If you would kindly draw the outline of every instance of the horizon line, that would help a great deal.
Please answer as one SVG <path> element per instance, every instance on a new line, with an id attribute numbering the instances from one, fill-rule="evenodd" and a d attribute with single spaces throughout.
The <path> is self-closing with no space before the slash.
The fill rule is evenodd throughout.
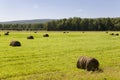
<path id="1" fill-rule="evenodd" d="M 19 19 L 7 20 L 1 20 L 0 18 L 0 22 L 11 22 L 18 21 L 31 20 L 44 20 L 47 19 L 45 20 L 50 19 L 52 20 L 53 19 L 53 20 L 58 19 L 63 19 L 76 18 L 74 17 L 67 17 L 69 18 L 37 18 L 25 19 Z M 104 18 L 120 18 L 120 16 L 118 17 L 111 17 L 107 16 L 109 17 L 75 17 L 78 18 L 82 18 L 82 19 L 86 18 L 91 19 Z"/>

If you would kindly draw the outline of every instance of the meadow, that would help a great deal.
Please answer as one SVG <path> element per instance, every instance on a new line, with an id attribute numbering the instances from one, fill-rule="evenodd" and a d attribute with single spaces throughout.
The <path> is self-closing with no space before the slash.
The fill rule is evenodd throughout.
<path id="1" fill-rule="evenodd" d="M 21 31 L 21 32 L 10 31 L 10 35 L 4 35 L 5 31 L 1 31 L 0 34 L 1 34 L 0 39 L 0 80 L 120 80 L 120 36 L 116 36 L 108 35 L 112 32 L 107 33 L 105 32 L 84 32 L 86 33 L 78 32 L 71 32 L 67 33 L 59 32 L 52 32 L 39 31 L 38 33 Z M 102 72 L 89 72 L 85 70 L 79 69 L 76 66 L 77 61 L 80 56 L 85 56 L 94 57 L 99 61 L 100 65 L 100 68 L 104 71 Z M 20 47 L 13 47 L 9 46 L 9 45 L 12 40 L 17 40 L 21 42 L 22 46 Z M 33 35 L 35 39 L 31 40 L 28 40 L 26 36 Z M 43 33 L 44 35 L 45 33 L 49 33 L 49 37 L 43 37 Z M 120 33 L 118 32 L 113 32 L 116 33 Z"/>

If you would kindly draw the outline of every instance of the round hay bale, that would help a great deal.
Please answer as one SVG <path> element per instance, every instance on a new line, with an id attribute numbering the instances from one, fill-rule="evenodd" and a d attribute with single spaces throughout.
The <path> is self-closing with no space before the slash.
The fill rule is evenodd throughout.
<path id="1" fill-rule="evenodd" d="M 88 71 L 95 71 L 99 69 L 99 63 L 97 59 L 89 57 L 83 56 L 82 56 L 78 59 L 77 64 L 77 68 L 86 69 Z"/>
<path id="2" fill-rule="evenodd" d="M 108 33 L 108 31 L 105 32 Z"/>
<path id="3" fill-rule="evenodd" d="M 33 33 L 38 33 L 36 31 Z"/>
<path id="4" fill-rule="evenodd" d="M 114 35 L 114 33 L 110 33 L 110 35 Z"/>
<path id="5" fill-rule="evenodd" d="M 14 46 L 12 47 L 17 46 L 21 46 L 21 43 L 18 41 L 11 41 L 10 44 L 10 46 Z"/>
<path id="6" fill-rule="evenodd" d="M 86 60 L 87 57 L 82 56 L 78 59 L 77 64 L 77 68 L 86 69 L 86 65 L 87 59 Z"/>
<path id="7" fill-rule="evenodd" d="M 9 35 L 9 32 L 5 32 L 4 35 Z"/>
<path id="8" fill-rule="evenodd" d="M 34 39 L 34 37 L 32 36 L 28 36 L 27 39 Z"/>
<path id="9" fill-rule="evenodd" d="M 114 35 L 119 36 L 119 34 L 117 33 Z"/>
<path id="10" fill-rule="evenodd" d="M 62 32 L 65 33 L 67 32 Z"/>
<path id="11" fill-rule="evenodd" d="M 49 37 L 49 34 L 44 34 L 43 37 Z"/>
<path id="12" fill-rule="evenodd" d="M 70 33 L 66 31 L 64 32 L 62 33 Z"/>

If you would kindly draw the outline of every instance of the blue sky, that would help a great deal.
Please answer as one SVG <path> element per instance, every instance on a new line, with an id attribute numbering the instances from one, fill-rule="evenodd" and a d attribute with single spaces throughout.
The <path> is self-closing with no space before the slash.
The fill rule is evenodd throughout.
<path id="1" fill-rule="evenodd" d="M 40 19 L 57 19 L 73 17 L 90 18 L 107 17 L 120 17 L 120 0 L 0 0 L 0 21 L 6 21 L 17 20 Z"/>

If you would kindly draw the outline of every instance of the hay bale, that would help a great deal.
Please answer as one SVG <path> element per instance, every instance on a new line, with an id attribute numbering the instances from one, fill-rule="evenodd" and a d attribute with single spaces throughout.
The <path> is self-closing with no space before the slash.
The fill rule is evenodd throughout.
<path id="1" fill-rule="evenodd" d="M 5 32 L 4 35 L 9 35 L 9 32 Z"/>
<path id="2" fill-rule="evenodd" d="M 33 33 L 38 33 L 36 31 Z"/>
<path id="3" fill-rule="evenodd" d="M 27 39 L 34 39 L 34 37 L 32 36 L 28 36 Z"/>
<path id="4" fill-rule="evenodd" d="M 95 71 L 99 69 L 99 63 L 97 59 L 89 57 L 83 56 L 82 56 L 78 59 L 77 64 L 77 68 L 84 69 L 86 69 L 88 71 Z"/>
<path id="5" fill-rule="evenodd" d="M 114 33 L 110 33 L 110 35 L 114 35 Z"/>
<path id="6" fill-rule="evenodd" d="M 62 33 L 70 33 L 66 31 L 64 32 Z"/>
<path id="7" fill-rule="evenodd" d="M 65 33 L 67 32 L 62 32 Z"/>
<path id="8" fill-rule="evenodd" d="M 49 34 L 44 34 L 43 37 L 49 37 Z"/>
<path id="9" fill-rule="evenodd" d="M 10 44 L 10 46 L 14 46 L 13 47 L 17 46 L 21 46 L 21 43 L 18 41 L 11 41 Z"/>
<path id="10" fill-rule="evenodd" d="M 105 32 L 108 33 L 108 31 Z"/>
<path id="11" fill-rule="evenodd" d="M 70 32 L 65 32 L 68 33 Z"/>
<path id="12" fill-rule="evenodd" d="M 119 36 L 119 34 L 117 33 L 114 35 Z"/>

